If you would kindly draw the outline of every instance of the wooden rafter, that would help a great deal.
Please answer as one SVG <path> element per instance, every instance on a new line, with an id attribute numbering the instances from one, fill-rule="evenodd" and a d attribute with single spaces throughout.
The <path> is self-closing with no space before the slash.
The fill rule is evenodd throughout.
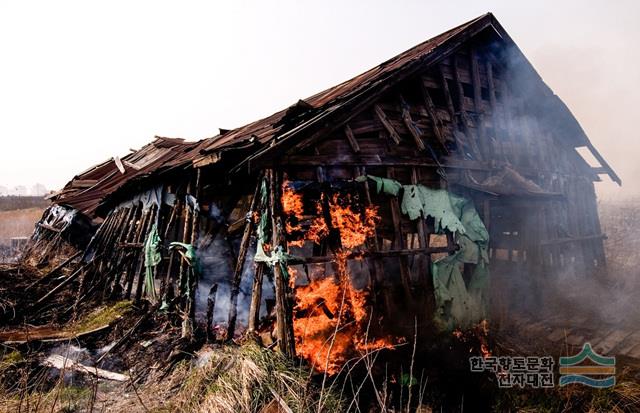
<path id="1" fill-rule="evenodd" d="M 422 94 L 425 102 L 425 106 L 428 114 L 431 119 L 434 132 L 436 137 L 443 147 L 445 147 L 445 140 L 444 135 L 442 131 L 442 126 L 440 118 L 437 116 L 437 112 L 436 108 L 428 91 L 424 84 L 424 79 L 420 78 L 420 83 Z"/>
<path id="2" fill-rule="evenodd" d="M 378 104 L 374 105 L 374 110 L 376 114 L 378 119 L 382 124 L 385 129 L 389 134 L 391 138 L 396 144 L 400 144 L 401 140 L 399 135 L 390 122 L 382 108 Z"/>
<path id="3" fill-rule="evenodd" d="M 360 152 L 360 148 L 358 143 L 350 126 L 347 124 L 344 129 L 345 134 L 353 152 L 357 154 L 358 153 Z"/>
<path id="4" fill-rule="evenodd" d="M 410 108 L 404 99 L 400 96 L 401 107 L 402 115 L 402 119 L 404 124 L 413 138 L 415 143 L 419 150 L 423 150 L 426 148 L 422 138 L 422 133 L 412 120 L 410 113 Z"/>

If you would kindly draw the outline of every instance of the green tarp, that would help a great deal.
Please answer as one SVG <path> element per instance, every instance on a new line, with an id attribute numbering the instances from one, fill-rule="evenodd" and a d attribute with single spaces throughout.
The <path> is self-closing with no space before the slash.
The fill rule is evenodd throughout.
<path id="1" fill-rule="evenodd" d="M 145 241 L 144 247 L 145 265 L 145 275 L 144 290 L 147 296 L 153 303 L 156 299 L 153 269 L 160 263 L 161 259 L 160 248 L 159 248 L 161 241 L 158 233 L 157 224 L 154 224 Z"/>
<path id="2" fill-rule="evenodd" d="M 434 219 L 435 233 L 442 234 L 447 230 L 453 233 L 460 249 L 453 254 L 433 262 L 431 268 L 437 309 L 433 319 L 442 330 L 450 330 L 456 327 L 467 327 L 485 318 L 487 302 L 486 295 L 489 280 L 488 263 L 488 252 L 489 234 L 473 205 L 472 201 L 442 189 L 431 189 L 421 185 L 402 185 L 396 181 L 367 175 L 364 179 L 368 178 L 376 182 L 376 191 L 398 196 L 402 191 L 401 210 L 412 220 L 429 217 Z M 464 264 L 474 264 L 473 272 L 467 284 L 463 277 Z"/>

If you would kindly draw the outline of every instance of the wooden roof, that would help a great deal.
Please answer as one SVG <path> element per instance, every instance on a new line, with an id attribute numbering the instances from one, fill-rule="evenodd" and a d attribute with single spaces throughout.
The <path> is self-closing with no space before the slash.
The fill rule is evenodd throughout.
<path id="1" fill-rule="evenodd" d="M 544 94 L 549 97 L 548 103 L 554 107 L 554 121 L 562 125 L 568 143 L 574 147 L 587 146 L 600 162 L 602 171 L 620 184 L 620 179 L 593 146 L 578 123 L 564 103 L 549 89 L 506 32 L 491 13 L 487 13 L 428 40 L 347 81 L 302 100 L 267 117 L 232 130 L 222 130 L 219 135 L 196 142 L 185 142 L 180 139 L 158 138 L 140 150 L 123 157 L 121 165 L 111 159 L 77 176 L 52 198 L 56 202 L 65 203 L 78 209 L 89 216 L 93 216 L 98 205 L 116 192 L 133 183 L 154 175 L 178 168 L 201 167 L 224 161 L 228 153 L 234 153 L 233 159 L 242 159 L 234 164 L 225 166 L 231 173 L 256 168 L 273 156 L 296 145 L 307 143 L 327 135 L 341 126 L 374 101 L 378 97 L 404 79 L 452 54 L 465 42 L 482 32 L 487 32 L 509 45 L 520 58 L 529 74 L 538 79 Z M 130 166 L 141 159 L 150 160 L 138 168 Z M 126 171 L 122 174 L 118 168 L 123 165 Z"/>

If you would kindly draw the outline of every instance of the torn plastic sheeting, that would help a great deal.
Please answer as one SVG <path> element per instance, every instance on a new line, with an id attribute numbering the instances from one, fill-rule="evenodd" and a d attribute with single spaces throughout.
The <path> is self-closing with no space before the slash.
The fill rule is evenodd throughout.
<path id="1" fill-rule="evenodd" d="M 277 246 L 275 250 L 272 254 L 267 254 L 264 250 L 262 241 L 259 238 L 254 258 L 254 262 L 262 262 L 266 263 L 269 267 L 273 268 L 276 264 L 280 265 L 282 272 L 286 281 L 289 279 L 288 267 L 287 262 L 294 257 L 285 252 L 281 246 Z"/>
<path id="2" fill-rule="evenodd" d="M 168 249 L 172 250 L 175 249 L 186 261 L 189 267 L 189 270 L 193 271 L 192 275 L 197 279 L 201 273 L 201 268 L 199 260 L 196 253 L 196 248 L 191 244 L 179 242 L 171 242 Z M 184 288 L 184 296 L 190 296 L 190 283 L 186 280 L 189 278 L 183 278 L 181 274 L 181 288 Z M 164 307 L 164 302 L 163 305 L 161 308 Z"/>
<path id="3" fill-rule="evenodd" d="M 486 294 L 489 278 L 488 266 L 489 260 L 488 254 L 489 234 L 471 200 L 451 193 L 443 189 L 431 189 L 421 185 L 403 185 L 390 179 L 373 177 L 368 174 L 367 178 L 384 183 L 376 186 L 379 193 L 386 186 L 390 188 L 402 188 L 401 211 L 412 220 L 429 216 L 434 217 L 436 233 L 443 234 L 445 229 L 455 234 L 456 240 L 460 248 L 456 253 L 442 258 L 432 263 L 431 271 L 433 279 L 436 302 L 436 310 L 434 317 L 437 325 L 444 330 L 450 330 L 456 327 L 466 327 L 485 318 L 487 301 Z M 464 264 L 474 264 L 475 268 L 468 284 L 463 280 L 462 271 Z M 387 193 L 392 195 L 395 190 Z"/>
<path id="4" fill-rule="evenodd" d="M 364 182 L 367 178 L 370 179 L 376 183 L 376 193 L 385 193 L 392 196 L 397 196 L 402 188 L 402 185 L 398 182 L 392 179 L 379 177 L 371 175 L 363 175 L 356 178 L 356 182 Z"/>
<path id="5" fill-rule="evenodd" d="M 432 263 L 432 273 L 436 303 L 435 321 L 443 330 L 451 330 L 456 327 L 468 327 L 486 317 L 487 300 L 486 293 L 488 287 L 489 277 L 488 265 L 489 261 L 488 252 L 489 234 L 473 205 L 472 201 L 460 196 L 451 194 L 451 204 L 454 212 L 465 229 L 465 233 L 456 233 L 456 240 L 460 248 L 455 254 L 440 259 Z M 476 264 L 468 284 L 463 280 L 462 271 L 464 264 Z"/>
<path id="6" fill-rule="evenodd" d="M 168 192 L 165 192 L 163 198 L 163 203 L 171 207 L 175 205 L 176 199 L 176 195 Z"/>
<path id="7" fill-rule="evenodd" d="M 189 194 L 187 194 L 185 198 L 186 205 L 188 205 L 194 212 L 198 212 L 200 209 L 198 202 L 198 201 L 193 195 Z"/>
<path id="8" fill-rule="evenodd" d="M 158 233 L 157 224 L 154 224 L 145 241 L 144 247 L 145 265 L 145 279 L 144 288 L 147 295 L 153 302 L 156 298 L 153 269 L 160 263 L 161 259 L 160 248 L 159 248 L 161 241 Z"/>
<path id="9" fill-rule="evenodd" d="M 57 204 L 52 206 L 49 210 L 49 212 L 44 219 L 44 223 L 53 227 L 63 230 L 69 226 L 73 220 L 78 210 L 59 205 Z M 62 224 L 61 226 L 58 224 Z"/>
<path id="10" fill-rule="evenodd" d="M 451 194 L 447 191 L 443 189 L 431 189 L 421 185 L 403 185 L 403 195 L 401 205 L 402 212 L 407 215 L 413 220 L 423 217 L 432 216 L 434 220 L 435 231 L 439 233 L 441 228 L 445 228 L 453 232 L 465 233 L 465 228 L 455 212 L 452 203 Z"/>
<path id="11" fill-rule="evenodd" d="M 159 207 L 163 201 L 163 197 L 164 193 L 162 185 L 158 185 L 145 191 L 139 193 L 127 200 L 120 203 L 115 209 L 126 208 L 130 208 L 135 206 L 139 203 L 142 203 L 143 212 L 155 205 Z"/>
<path id="12" fill-rule="evenodd" d="M 171 242 L 169 248 L 170 249 L 176 249 L 184 257 L 190 267 L 198 267 L 198 260 L 195 247 L 191 244 L 179 242 Z"/>

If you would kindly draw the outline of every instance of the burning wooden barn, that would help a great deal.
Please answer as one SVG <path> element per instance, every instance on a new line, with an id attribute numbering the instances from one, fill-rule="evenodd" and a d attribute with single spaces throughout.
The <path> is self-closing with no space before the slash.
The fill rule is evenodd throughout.
<path id="1" fill-rule="evenodd" d="M 204 325 L 208 335 L 221 334 L 229 338 L 242 331 L 274 331 L 273 338 L 280 351 L 308 359 L 321 370 L 332 371 L 354 350 L 390 346 L 418 328 L 420 334 L 474 324 L 486 318 L 491 283 L 528 285 L 517 300 L 540 300 L 538 283 L 572 272 L 581 277 L 595 276 L 604 269 L 605 259 L 593 183 L 605 174 L 620 184 L 620 179 L 597 152 L 568 108 L 553 94 L 496 19 L 489 13 L 430 39 L 352 79 L 301 101 L 268 117 L 195 143 L 163 137 L 124 157 L 112 159 L 77 176 L 53 199 L 54 204 L 38 227 L 31 244 L 63 239 L 76 244 L 75 271 L 59 285 L 77 287 L 77 304 L 90 298 L 148 300 L 156 309 L 180 311 L 184 336 L 193 335 L 195 325 Z M 48 223 L 52 214 L 60 209 L 84 217 L 80 232 L 70 219 L 59 225 Z M 591 167 L 575 149 L 586 147 L 601 165 Z M 96 232 L 85 240 L 76 241 L 93 226 Z M 332 346 L 332 360 L 321 357 Z M 213 331 L 212 323 L 223 327 L 224 333 Z"/>

